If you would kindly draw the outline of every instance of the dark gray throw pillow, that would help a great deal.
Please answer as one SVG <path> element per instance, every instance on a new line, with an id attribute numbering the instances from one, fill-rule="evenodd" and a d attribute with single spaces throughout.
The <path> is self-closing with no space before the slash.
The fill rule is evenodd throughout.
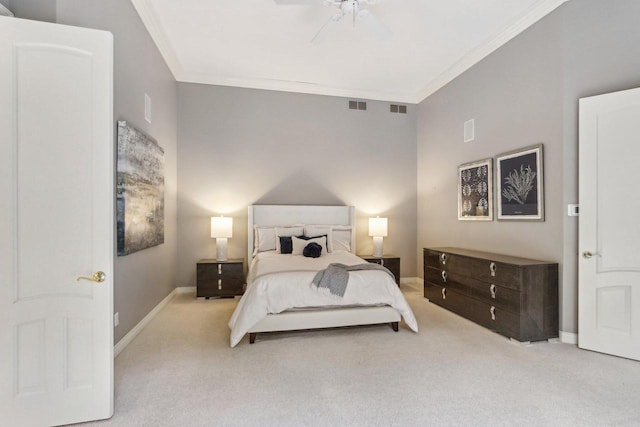
<path id="1" fill-rule="evenodd" d="M 280 253 L 283 254 L 291 254 L 292 252 L 292 240 L 291 236 L 279 236 L 281 250 Z"/>
<path id="2" fill-rule="evenodd" d="M 313 242 L 307 245 L 303 250 L 303 254 L 306 258 L 307 257 L 317 258 L 321 256 L 322 248 L 322 246 L 317 243 Z"/>

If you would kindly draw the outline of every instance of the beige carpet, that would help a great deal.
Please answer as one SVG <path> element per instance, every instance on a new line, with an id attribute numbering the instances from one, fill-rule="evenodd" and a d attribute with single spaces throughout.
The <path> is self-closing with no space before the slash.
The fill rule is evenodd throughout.
<path id="1" fill-rule="evenodd" d="M 581 350 L 574 346 L 557 343 L 519 345 L 427 302 L 418 286 L 403 285 L 403 290 L 419 321 L 420 331 L 417 335 L 404 327 L 396 334 L 387 326 L 259 335 L 256 344 L 248 345 L 248 336 L 235 348 L 230 348 L 227 322 L 238 300 L 196 300 L 193 295 L 178 295 L 116 359 L 116 401 L 114 418 L 94 424 L 100 426 L 493 426 L 640 426 L 640 363 Z"/>

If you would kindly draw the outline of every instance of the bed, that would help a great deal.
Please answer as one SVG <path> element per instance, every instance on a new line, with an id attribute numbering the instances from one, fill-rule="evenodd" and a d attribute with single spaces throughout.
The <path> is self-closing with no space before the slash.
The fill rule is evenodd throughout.
<path id="1" fill-rule="evenodd" d="M 397 333 L 399 321 L 403 318 L 408 327 L 417 332 L 417 323 L 411 310 L 391 275 L 383 271 L 367 270 L 350 272 L 347 287 L 343 297 L 320 291 L 310 285 L 316 273 L 334 262 L 350 266 L 368 263 L 355 255 L 355 211 L 353 207 L 345 206 L 254 205 L 248 208 L 248 257 L 251 261 L 247 282 L 247 288 L 229 322 L 231 330 L 230 343 L 234 348 L 248 332 L 250 344 L 254 343 L 258 333 L 376 324 L 389 324 Z M 300 251 L 304 243 L 297 236 L 306 234 L 306 239 L 320 235 L 313 240 L 325 246 L 320 258 L 301 257 Z M 290 249 L 287 238 L 294 240 Z M 280 254 L 292 249 L 292 254 Z"/>

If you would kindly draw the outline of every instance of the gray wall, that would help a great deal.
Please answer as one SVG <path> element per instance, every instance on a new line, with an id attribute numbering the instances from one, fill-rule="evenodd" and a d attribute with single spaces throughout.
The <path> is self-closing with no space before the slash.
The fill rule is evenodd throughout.
<path id="1" fill-rule="evenodd" d="M 549 15 L 420 104 L 418 108 L 418 248 L 444 245 L 457 246 L 559 262 L 561 266 L 561 331 L 577 333 L 577 219 L 566 217 L 566 203 L 577 203 L 577 104 L 580 97 L 640 86 L 640 30 L 636 22 L 640 13 L 640 3 L 634 0 L 607 2 L 600 0 L 573 0 Z M 458 165 L 540 142 L 544 144 L 545 202 L 546 222 L 457 222 L 456 175 Z M 463 121 L 476 118 L 476 141 L 468 144 L 462 142 Z"/>
<path id="2" fill-rule="evenodd" d="M 180 83 L 179 88 L 178 209 L 180 221 L 178 226 L 179 244 L 178 286 L 195 285 L 195 265 L 198 259 L 215 257 L 215 241 L 209 237 L 209 217 L 218 213 L 234 216 L 233 236 L 229 241 L 229 257 L 246 258 L 247 206 L 253 204 L 344 204 L 357 206 L 357 253 L 372 253 L 372 240 L 368 235 L 368 217 L 378 214 L 389 218 L 389 235 L 384 242 L 385 252 L 401 255 L 401 276 L 416 276 L 416 185 L 417 181 L 415 107 L 409 106 L 407 115 L 389 113 L 389 103 L 369 101 L 367 111 L 348 110 L 347 100 L 342 98 Z"/>
<path id="3" fill-rule="evenodd" d="M 12 12 L 18 18 L 35 20 L 49 22 L 56 22 L 56 6 L 57 0 L 1 0 L 0 2 Z"/>
<path id="4" fill-rule="evenodd" d="M 114 39 L 114 119 L 127 121 L 156 139 L 165 152 L 165 244 L 115 259 L 114 311 L 119 312 L 120 324 L 115 330 L 114 337 L 116 343 L 175 288 L 177 257 L 176 249 L 177 245 L 177 84 L 129 0 L 57 0 L 57 19 L 59 23 L 112 31 Z M 144 96 L 145 92 L 152 98 L 152 124 L 147 123 L 144 118 Z"/>

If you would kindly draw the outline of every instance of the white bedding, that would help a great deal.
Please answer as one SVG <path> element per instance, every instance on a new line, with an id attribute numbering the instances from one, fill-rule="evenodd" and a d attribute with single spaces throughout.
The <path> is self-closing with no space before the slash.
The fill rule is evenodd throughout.
<path id="1" fill-rule="evenodd" d="M 252 261 L 247 282 L 247 288 L 229 322 L 231 330 L 230 342 L 232 347 L 237 345 L 250 328 L 269 314 L 279 313 L 288 309 L 308 307 L 368 305 L 385 304 L 391 306 L 399 312 L 408 326 L 417 333 L 418 327 L 414 314 L 391 276 L 383 272 L 372 270 L 350 272 L 346 292 L 342 298 L 319 291 L 311 286 L 312 280 L 317 271 L 324 269 L 331 263 L 339 263 L 350 265 L 366 263 L 364 260 L 348 252 L 340 251 L 325 254 L 319 258 L 309 258 L 298 255 L 283 255 L 272 252 L 260 252 Z"/>

